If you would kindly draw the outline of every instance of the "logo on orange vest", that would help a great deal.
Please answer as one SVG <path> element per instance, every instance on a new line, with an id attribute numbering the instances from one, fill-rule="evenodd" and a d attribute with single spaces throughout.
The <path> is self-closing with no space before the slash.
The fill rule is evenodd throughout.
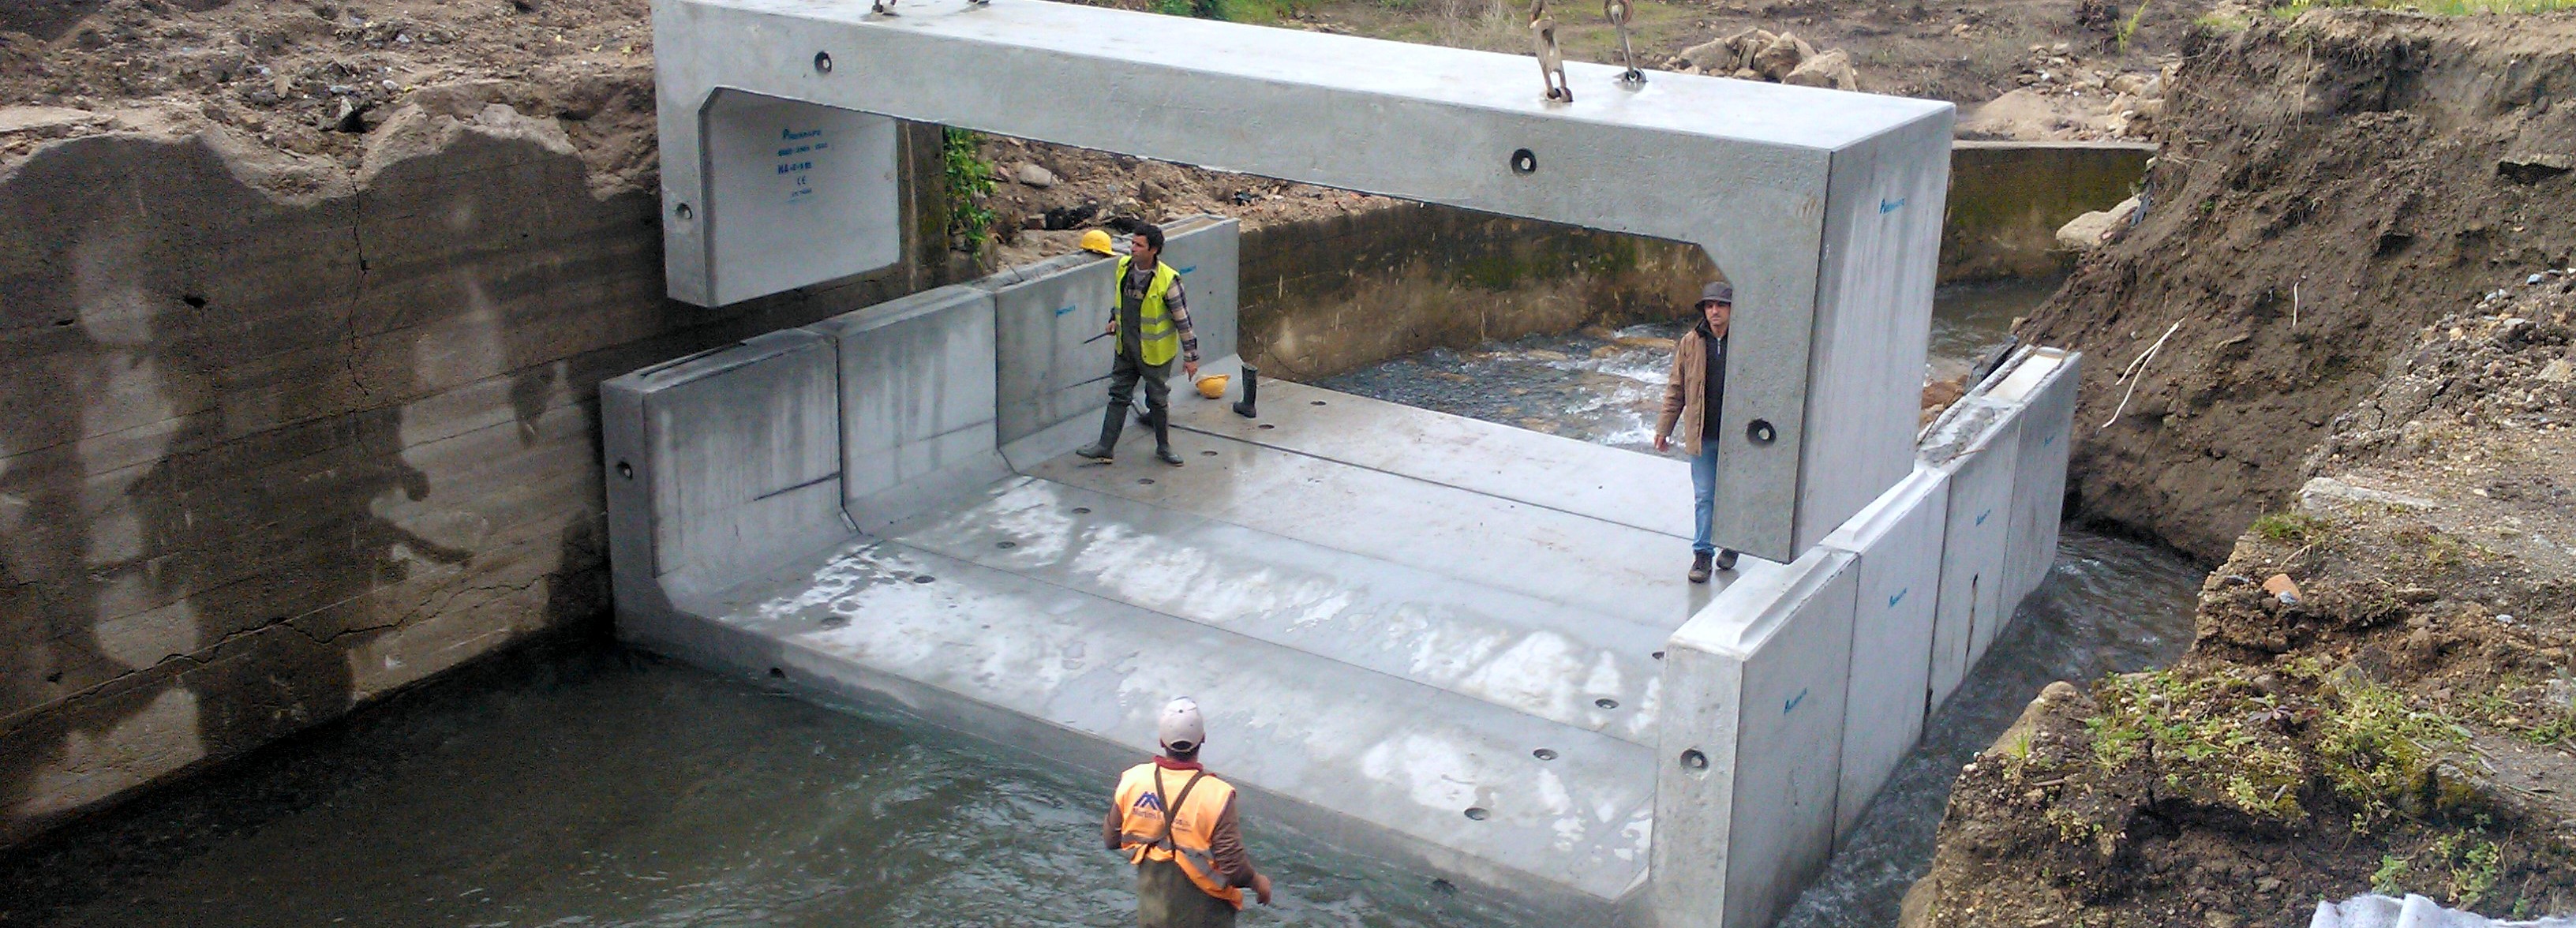
<path id="1" fill-rule="evenodd" d="M 1133 808 L 1142 809 L 1149 809 L 1159 814 L 1163 811 L 1162 803 L 1155 794 L 1149 792 L 1141 794 L 1133 805 Z"/>

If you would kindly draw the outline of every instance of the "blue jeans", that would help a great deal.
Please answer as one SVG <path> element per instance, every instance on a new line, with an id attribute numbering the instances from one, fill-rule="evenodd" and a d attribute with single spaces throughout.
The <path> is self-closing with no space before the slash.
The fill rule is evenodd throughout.
<path id="1" fill-rule="evenodd" d="M 1718 445 L 1713 437 L 1703 441 L 1702 452 L 1692 458 L 1691 469 L 1694 487 L 1695 510 L 1693 548 L 1694 553 L 1712 554 L 1717 550 L 1711 540 L 1711 523 L 1713 517 Z"/>

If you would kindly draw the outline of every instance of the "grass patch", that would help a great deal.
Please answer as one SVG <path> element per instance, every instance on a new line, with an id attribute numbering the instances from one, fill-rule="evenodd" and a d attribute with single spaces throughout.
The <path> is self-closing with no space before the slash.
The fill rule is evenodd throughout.
<path id="1" fill-rule="evenodd" d="M 2336 691 L 2317 719 L 2317 750 L 2323 773 L 2335 793 L 2355 805 L 2354 828 L 2363 832 L 2411 807 L 2413 798 L 2426 794 L 2434 766 L 2442 754 L 2467 741 L 2469 731 L 2440 713 L 2413 709 L 2399 690 L 2351 675 L 2332 681 Z"/>
<path id="2" fill-rule="evenodd" d="M 2299 760 L 2281 739 L 2259 737 L 2248 718 L 2279 711 L 2270 696 L 2235 698 L 2222 677 L 2183 678 L 2167 671 L 2109 677 L 2098 692 L 2099 713 L 2084 720 L 2092 738 L 2095 763 L 2110 772 L 2138 763 L 2146 764 L 2165 789 L 2219 799 L 2248 814 L 2275 819 L 2294 819 L 2302 816 L 2300 788 L 2308 779 Z"/>
<path id="3" fill-rule="evenodd" d="M 2331 525 L 2324 519 L 2302 512 L 2287 512 L 2262 516 L 2254 522 L 2252 528 L 2260 536 L 2276 544 L 2293 545 L 2306 545 L 2322 539 L 2328 534 Z"/>

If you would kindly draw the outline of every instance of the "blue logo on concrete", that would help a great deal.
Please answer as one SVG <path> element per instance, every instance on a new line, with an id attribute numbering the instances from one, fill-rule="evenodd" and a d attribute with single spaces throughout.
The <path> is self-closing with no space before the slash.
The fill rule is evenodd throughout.
<path id="1" fill-rule="evenodd" d="M 2051 446 L 2057 436 L 2052 434 L 2043 439 L 2043 447 Z"/>
<path id="2" fill-rule="evenodd" d="M 1890 608 L 1894 607 L 1910 592 L 1910 588 L 1904 588 L 1889 598 L 1888 604 Z"/>
<path id="3" fill-rule="evenodd" d="M 1991 508 L 1980 513 L 1974 521 L 1974 525 L 1981 526 L 1987 519 L 1991 513 Z"/>
<path id="4" fill-rule="evenodd" d="M 1195 271 L 1195 265 L 1183 267 L 1177 269 L 1177 274 L 1186 275 Z"/>
<path id="5" fill-rule="evenodd" d="M 1055 310 L 1053 315 L 1060 316 L 1069 314 L 1075 311 L 1077 307 L 1073 305 L 1066 305 Z"/>
<path id="6" fill-rule="evenodd" d="M 1906 205 L 1908 198 L 1900 198 L 1890 201 L 1883 198 L 1879 206 L 1879 211 L 1882 215 L 1890 213 Z"/>
<path id="7" fill-rule="evenodd" d="M 1808 693 L 1808 689 L 1802 688 L 1801 692 L 1785 702 L 1783 713 L 1786 715 L 1802 702 Z"/>

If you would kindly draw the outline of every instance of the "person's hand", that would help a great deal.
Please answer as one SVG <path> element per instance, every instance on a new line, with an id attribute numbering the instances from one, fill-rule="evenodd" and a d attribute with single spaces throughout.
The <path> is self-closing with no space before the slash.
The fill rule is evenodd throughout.
<path id="1" fill-rule="evenodd" d="M 1653 443 L 1656 450 L 1660 453 L 1669 452 L 1671 445 L 1669 436 L 1664 434 L 1658 434 L 1654 436 Z"/>
<path id="2" fill-rule="evenodd" d="M 1273 886 L 1271 880 L 1264 874 L 1256 873 L 1252 879 L 1252 885 L 1258 904 L 1267 905 L 1271 903 Z"/>
<path id="3" fill-rule="evenodd" d="M 1195 379 L 1199 370 L 1199 364 L 1195 361 L 1191 361 L 1185 360 L 1183 363 L 1185 376 L 1190 378 Z"/>
<path id="4" fill-rule="evenodd" d="M 1113 315 L 1108 321 L 1104 328 L 1104 334 L 1113 333 L 1117 330 L 1117 318 Z"/>

